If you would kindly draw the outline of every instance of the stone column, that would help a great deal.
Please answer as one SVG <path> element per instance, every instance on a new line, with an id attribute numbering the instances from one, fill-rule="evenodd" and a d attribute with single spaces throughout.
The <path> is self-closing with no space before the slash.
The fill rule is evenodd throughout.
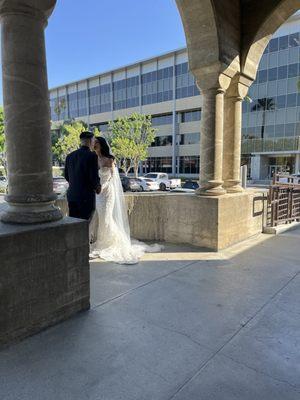
<path id="1" fill-rule="evenodd" d="M 224 107 L 224 95 L 225 91 L 223 88 L 216 87 L 207 89 L 201 91 L 203 98 L 203 104 L 201 124 L 201 134 L 200 167 L 200 184 L 201 188 L 196 192 L 201 195 L 213 195 L 217 196 L 226 193 L 222 186 L 223 185 L 222 176 L 223 150 L 223 129 Z"/>
<path id="2" fill-rule="evenodd" d="M 248 86 L 240 82 L 241 78 L 239 74 L 233 78 L 230 86 L 227 91 L 225 101 L 225 112 L 226 118 L 224 128 L 224 151 L 225 155 L 223 165 L 223 171 L 224 187 L 228 193 L 242 192 L 243 190 L 240 179 L 241 155 L 242 124 L 242 102 L 248 91 Z"/>
<path id="3" fill-rule="evenodd" d="M 29 224 L 59 220 L 62 216 L 58 208 L 53 205 L 56 197 L 53 192 L 52 173 L 52 162 L 50 128 L 50 117 L 46 63 L 44 31 L 49 16 L 54 8 L 56 0 L 5 0 L 0 3 L 2 55 L 3 91 L 8 170 L 8 193 L 6 197 L 9 207 L 2 217 L 2 222 Z"/>

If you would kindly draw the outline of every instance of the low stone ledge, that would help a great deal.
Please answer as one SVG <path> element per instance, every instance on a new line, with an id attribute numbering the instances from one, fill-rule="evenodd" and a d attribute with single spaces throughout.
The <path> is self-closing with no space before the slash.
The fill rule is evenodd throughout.
<path id="1" fill-rule="evenodd" d="M 90 302 L 88 226 L 87 222 L 70 218 L 66 218 L 57 222 L 32 226 L 8 225 L 0 223 L 0 347 L 38 332 L 43 329 L 66 319 L 78 312 L 89 308 Z"/>
<path id="2" fill-rule="evenodd" d="M 132 238 L 140 240 L 188 244 L 216 251 L 223 249 L 257 234 L 262 232 L 264 223 L 266 219 L 266 198 L 263 192 L 251 189 L 240 193 L 230 194 L 216 197 L 212 196 L 199 196 L 192 193 L 158 193 L 126 194 L 125 198 L 127 205 Z M 59 199 L 57 205 L 62 209 L 63 213 L 67 213 L 67 204 L 65 199 Z M 92 229 L 97 231 L 97 224 L 93 223 Z"/>

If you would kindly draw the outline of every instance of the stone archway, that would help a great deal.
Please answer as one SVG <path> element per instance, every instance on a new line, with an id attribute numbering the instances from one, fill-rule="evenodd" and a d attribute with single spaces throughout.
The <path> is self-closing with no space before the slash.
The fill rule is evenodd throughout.
<path id="1" fill-rule="evenodd" d="M 207 195 L 221 195 L 225 193 L 237 193 L 242 191 L 240 184 L 240 167 L 242 102 L 255 78 L 261 56 L 272 35 L 286 19 L 299 9 L 299 0 L 264 0 L 263 3 L 259 0 L 176 0 L 184 26 L 186 37 L 191 71 L 195 76 L 198 85 L 203 94 L 203 111 L 200 160 L 200 181 L 202 189 L 198 194 Z"/>
<path id="2" fill-rule="evenodd" d="M 245 36 L 243 42 L 243 48 L 241 60 L 241 69 L 245 75 L 254 80 L 261 57 L 272 36 L 282 24 L 300 8 L 298 0 L 288 0 L 278 1 L 272 1 L 272 8 L 264 9 L 252 32 Z M 245 6 L 244 13 L 247 14 L 252 10 L 252 17 L 245 21 L 244 26 L 244 31 L 247 31 L 248 27 L 254 24 L 253 17 L 253 13 L 256 17 L 255 9 L 261 6 L 261 1 L 254 0 L 251 2 L 245 0 Z"/>

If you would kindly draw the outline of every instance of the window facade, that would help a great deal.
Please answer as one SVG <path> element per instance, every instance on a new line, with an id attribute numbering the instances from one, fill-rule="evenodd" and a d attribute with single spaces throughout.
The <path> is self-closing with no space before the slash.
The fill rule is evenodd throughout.
<path id="1" fill-rule="evenodd" d="M 179 157 L 179 173 L 182 174 L 199 174 L 200 168 L 200 157 L 198 156 L 186 156 L 182 157 Z"/>
<path id="2" fill-rule="evenodd" d="M 173 67 L 166 67 L 168 68 L 161 69 L 147 73 L 143 74 L 141 78 L 142 82 L 142 105 L 157 103 L 172 100 L 173 98 Z"/>
<path id="3" fill-rule="evenodd" d="M 180 122 L 183 123 L 196 121 L 200 121 L 201 119 L 201 110 L 195 110 L 191 111 L 183 112 L 181 114 L 181 118 Z"/>
<path id="4" fill-rule="evenodd" d="M 244 139 L 275 139 L 289 137 L 300 136 L 300 95 L 298 87 L 300 72 L 300 32 L 271 39 L 263 55 L 259 66 L 256 80 L 250 88 L 249 93 L 252 102 L 243 101 L 243 122 L 242 133 Z"/>
<path id="5" fill-rule="evenodd" d="M 76 118 L 79 116 L 78 109 L 78 93 L 76 92 L 72 93 L 69 93 L 67 97 L 68 99 L 69 116 L 72 120 L 72 118 Z"/>
<path id="6" fill-rule="evenodd" d="M 196 85 L 195 82 L 194 76 L 188 71 L 188 63 L 184 63 L 182 64 L 176 65 L 175 71 L 176 79 L 176 99 L 177 99 L 194 96 L 199 95 L 199 90 Z"/>
<path id="7" fill-rule="evenodd" d="M 88 94 L 89 92 L 89 104 L 90 114 L 96 114 L 110 111 L 111 109 L 111 85 L 112 84 L 109 83 L 101 85 L 89 89 Z"/>
<path id="8" fill-rule="evenodd" d="M 168 135 L 166 136 L 157 136 L 154 141 L 151 145 L 151 147 L 168 146 L 172 146 L 173 140 L 172 135 Z"/>
<path id="9" fill-rule="evenodd" d="M 185 134 L 181 134 L 180 137 L 180 145 L 186 145 L 199 144 L 200 142 L 200 133 L 189 133 Z"/>
<path id="10" fill-rule="evenodd" d="M 155 126 L 166 125 L 170 124 L 170 126 L 173 122 L 173 116 L 170 112 L 169 114 L 161 115 L 156 115 L 152 116 L 152 125 Z"/>
<path id="11" fill-rule="evenodd" d="M 150 172 L 160 172 L 171 173 L 172 171 L 172 158 L 170 157 L 149 157 L 146 162 L 145 160 L 144 166 L 145 172 L 149 173 Z"/>

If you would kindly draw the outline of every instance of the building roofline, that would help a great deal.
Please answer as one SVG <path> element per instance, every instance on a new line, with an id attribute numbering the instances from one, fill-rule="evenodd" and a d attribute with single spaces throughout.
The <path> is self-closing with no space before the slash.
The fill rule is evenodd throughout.
<path id="1" fill-rule="evenodd" d="M 123 70 L 129 68 L 137 66 L 143 63 L 149 62 L 168 56 L 178 53 L 182 52 L 187 51 L 187 46 L 181 47 L 170 51 L 164 52 L 152 57 L 146 58 L 121 66 L 100 72 L 96 74 L 88 76 L 87 77 L 68 82 L 64 84 L 49 88 L 49 92 L 52 91 L 67 87 L 71 85 L 76 84 L 95 78 L 106 75 Z M 289 18 L 285 21 L 279 29 L 286 23 L 294 21 L 300 19 L 300 10 L 299 10 Z"/>
<path id="2" fill-rule="evenodd" d="M 185 47 L 181 47 L 171 51 L 166 52 L 147 58 L 139 60 L 135 62 L 124 65 L 116 68 L 111 68 L 113 69 L 103 71 L 93 75 L 88 76 L 84 78 L 72 81 L 69 82 L 64 84 L 49 88 L 49 91 L 53 91 L 58 89 L 67 87 L 68 86 L 86 81 L 101 76 L 110 74 L 114 72 L 116 72 L 129 68 L 137 66 L 143 63 L 149 62 L 168 56 L 178 53 L 183 52 L 187 50 L 187 49 L 186 45 Z"/>

